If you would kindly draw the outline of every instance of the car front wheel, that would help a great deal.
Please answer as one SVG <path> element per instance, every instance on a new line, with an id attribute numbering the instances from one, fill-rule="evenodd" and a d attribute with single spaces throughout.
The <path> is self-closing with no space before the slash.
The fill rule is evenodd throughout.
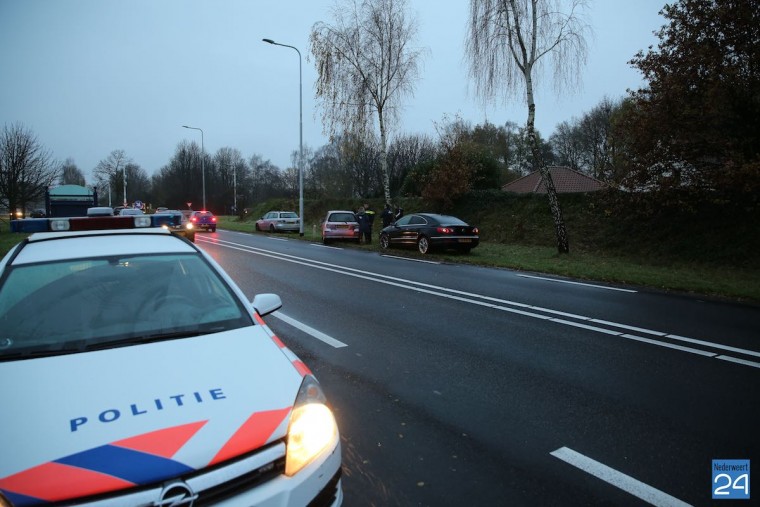
<path id="1" fill-rule="evenodd" d="M 425 254 L 429 253 L 430 247 L 429 241 L 427 237 L 425 236 L 420 236 L 417 243 L 418 249 L 419 252 L 424 255 Z"/>
<path id="2" fill-rule="evenodd" d="M 387 249 L 391 246 L 390 245 L 389 235 L 384 233 L 380 235 L 380 245 L 383 250 Z"/>

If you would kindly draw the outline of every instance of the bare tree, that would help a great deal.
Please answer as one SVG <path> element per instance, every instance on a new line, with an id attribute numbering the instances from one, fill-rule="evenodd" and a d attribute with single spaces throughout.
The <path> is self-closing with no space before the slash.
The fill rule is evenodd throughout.
<path id="1" fill-rule="evenodd" d="M 126 169 L 126 165 L 132 163 L 132 161 L 123 150 L 113 150 L 106 158 L 99 161 L 94 170 L 94 174 L 98 188 L 108 188 L 109 205 L 111 205 L 113 194 L 113 200 L 118 199 L 118 195 L 122 195 L 125 201 L 127 196 L 126 188 L 127 184 Z M 124 205 L 128 204 L 124 201 Z"/>
<path id="2" fill-rule="evenodd" d="M 17 209 L 24 209 L 28 205 L 42 200 L 48 187 L 54 183 L 60 176 L 60 167 L 52 158 L 51 154 L 39 143 L 35 135 L 20 123 L 5 125 L 0 134 L 0 206 L 5 207 L 12 213 Z"/>
<path id="3" fill-rule="evenodd" d="M 77 166 L 72 158 L 67 158 L 62 167 L 61 170 L 60 184 L 65 185 L 71 184 L 74 185 L 85 186 L 86 182 L 84 175 L 80 169 Z"/>
<path id="4" fill-rule="evenodd" d="M 316 96 L 323 109 L 323 123 L 331 136 L 344 131 L 363 137 L 373 125 L 376 118 L 380 133 L 380 152 L 385 200 L 390 203 L 390 184 L 387 163 L 388 130 L 398 119 L 398 103 L 404 96 L 412 94 L 422 50 L 412 46 L 417 34 L 417 20 L 406 15 L 406 0 L 345 0 L 333 9 L 334 25 L 318 22 L 313 26 L 310 38 L 311 49 L 319 76 L 316 86 Z"/>
<path id="5" fill-rule="evenodd" d="M 585 33 L 590 29 L 581 16 L 586 4 L 585 0 L 569 0 L 568 12 L 564 12 L 562 0 L 471 0 L 466 50 L 469 61 L 470 76 L 474 79 L 478 94 L 486 100 L 494 98 L 501 92 L 505 92 L 504 98 L 517 94 L 522 82 L 528 107 L 527 132 L 531 142 L 534 166 L 539 169 L 545 184 L 556 229 L 558 249 L 560 253 L 569 253 L 569 245 L 561 210 L 549 171 L 542 159 L 534 128 L 536 106 L 534 99 L 534 82 L 540 74 L 545 59 L 550 59 L 553 65 L 554 87 L 559 90 L 576 85 L 580 75 L 578 68 L 585 63 L 586 53 Z"/>

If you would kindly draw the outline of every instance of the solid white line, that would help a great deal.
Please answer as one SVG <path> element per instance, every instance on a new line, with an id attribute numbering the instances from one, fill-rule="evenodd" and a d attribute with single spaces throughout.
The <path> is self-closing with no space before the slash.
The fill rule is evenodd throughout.
<path id="1" fill-rule="evenodd" d="M 314 246 L 322 248 L 334 249 L 338 250 L 342 250 L 342 248 L 338 247 L 330 246 L 322 244 L 316 243 L 310 243 L 311 246 Z"/>
<path id="2" fill-rule="evenodd" d="M 282 314 L 279 310 L 271 314 L 271 315 L 294 327 L 295 327 L 321 341 L 335 348 L 347 347 L 348 345 L 323 333 L 284 314 Z"/>
<path id="3" fill-rule="evenodd" d="M 585 286 L 590 287 L 623 292 L 631 293 L 635 293 L 638 291 L 634 290 L 626 289 L 614 287 L 604 286 L 586 283 L 558 279 L 545 277 L 535 276 L 530 275 L 518 274 L 519 277 L 536 279 L 554 282 Z"/>
<path id="4" fill-rule="evenodd" d="M 288 239 L 280 238 L 271 237 L 267 237 L 267 239 L 277 241 L 284 241 L 284 242 L 288 241 Z"/>
<path id="5" fill-rule="evenodd" d="M 691 505 L 678 499 L 629 476 L 566 447 L 562 447 L 550 453 L 553 456 L 602 480 L 646 502 L 656 506 L 687 506 Z"/>
<path id="6" fill-rule="evenodd" d="M 425 260 L 409 258 L 400 256 L 397 256 L 385 254 L 381 254 L 381 257 L 385 257 L 390 258 L 416 262 L 432 264 L 441 264 L 440 262 L 434 261 Z"/>

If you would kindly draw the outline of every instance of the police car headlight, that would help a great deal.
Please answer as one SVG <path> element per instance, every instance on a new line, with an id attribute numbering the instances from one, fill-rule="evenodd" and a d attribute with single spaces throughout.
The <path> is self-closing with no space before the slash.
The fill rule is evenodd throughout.
<path id="1" fill-rule="evenodd" d="M 194 227 L 192 223 L 190 222 L 189 221 L 186 225 L 186 228 L 189 230 L 193 229 Z"/>
<path id="2" fill-rule="evenodd" d="M 327 407 L 325 397 L 316 379 L 308 375 L 304 379 L 298 394 L 291 417 L 287 441 L 286 463 L 285 474 L 291 477 L 326 450 L 337 434 L 337 426 L 331 410 Z"/>
<path id="3" fill-rule="evenodd" d="M 13 507 L 13 505 L 0 491 L 0 507 Z"/>

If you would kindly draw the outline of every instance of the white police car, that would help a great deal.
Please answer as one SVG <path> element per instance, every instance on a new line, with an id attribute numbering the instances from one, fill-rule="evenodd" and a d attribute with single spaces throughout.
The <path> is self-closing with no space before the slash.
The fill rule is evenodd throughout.
<path id="1" fill-rule="evenodd" d="M 251 303 L 211 257 L 190 242 L 159 228 L 87 231 L 94 224 L 110 228 L 108 220 L 135 220 L 142 217 L 107 217 L 103 219 L 50 219 L 51 227 L 65 232 L 37 232 L 12 249 L 0 263 L 0 406 L 3 410 L 0 437 L 0 506 L 65 505 L 131 506 L 272 505 L 338 505 L 342 502 L 340 445 L 337 426 L 319 385 L 308 369 L 271 331 L 260 318 L 282 306 L 278 295 L 257 295 Z"/>

